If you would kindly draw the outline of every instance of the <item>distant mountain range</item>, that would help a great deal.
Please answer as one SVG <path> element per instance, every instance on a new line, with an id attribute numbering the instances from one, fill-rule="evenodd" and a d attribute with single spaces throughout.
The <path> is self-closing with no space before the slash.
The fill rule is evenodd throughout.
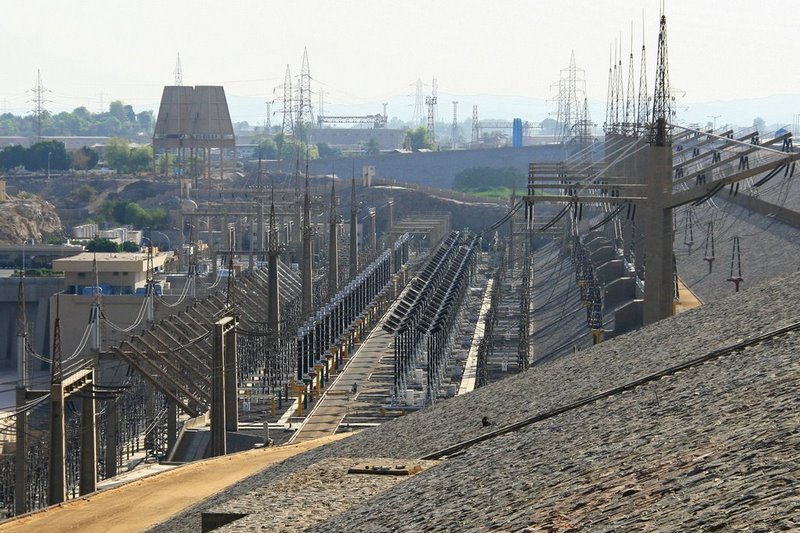
<path id="1" fill-rule="evenodd" d="M 792 118 L 800 113 L 800 94 L 787 94 L 748 99 L 725 101 L 701 102 L 676 101 L 677 120 L 684 124 L 713 122 L 715 115 L 718 128 L 727 124 L 750 127 L 757 116 L 763 118 L 768 127 L 792 126 L 798 119 Z M 452 101 L 458 101 L 458 122 L 471 119 L 473 105 L 478 105 L 479 119 L 510 120 L 517 117 L 536 123 L 548 118 L 556 118 L 558 102 L 521 96 L 493 95 L 484 94 L 472 95 L 459 95 L 439 93 L 438 120 L 447 124 L 452 123 L 453 109 Z M 253 125 L 263 125 L 266 119 L 266 101 L 256 97 L 245 97 L 229 94 L 228 100 L 232 118 L 235 122 L 246 121 Z M 382 101 L 353 104 L 338 104 L 334 102 L 325 102 L 326 115 L 370 115 L 383 113 Z M 405 122 L 411 121 L 414 111 L 414 96 L 400 95 L 386 99 L 389 120 L 395 117 Z M 591 119 L 600 126 L 604 122 L 605 110 L 605 101 L 589 101 Z M 275 102 L 272 106 L 272 124 L 279 124 L 281 120 L 281 102 Z M 426 112 L 423 108 L 423 122 Z"/>

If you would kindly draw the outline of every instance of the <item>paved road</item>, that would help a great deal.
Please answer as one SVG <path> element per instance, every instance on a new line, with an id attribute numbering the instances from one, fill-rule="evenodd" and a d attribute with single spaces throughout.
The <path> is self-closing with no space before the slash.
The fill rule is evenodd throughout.
<path id="1" fill-rule="evenodd" d="M 173 515 L 272 464 L 349 435 L 344 434 L 301 444 L 253 450 L 192 463 L 117 487 L 106 490 L 0 524 L 0 532 L 45 531 L 115 532 L 142 531 L 164 521 Z"/>

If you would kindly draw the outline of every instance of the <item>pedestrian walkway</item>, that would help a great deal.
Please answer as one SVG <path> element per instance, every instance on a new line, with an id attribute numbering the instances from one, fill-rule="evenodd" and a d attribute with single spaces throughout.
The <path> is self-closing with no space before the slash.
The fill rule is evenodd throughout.
<path id="1" fill-rule="evenodd" d="M 385 383 L 370 382 L 370 377 L 381 365 L 381 360 L 389 356 L 393 357 L 393 335 L 384 331 L 382 326 L 389 313 L 387 312 L 364 341 L 351 356 L 346 365 L 316 404 L 290 442 L 297 443 L 335 434 L 339 425 L 351 409 L 358 405 L 359 396 L 373 393 L 377 387 L 384 393 L 389 394 Z M 357 384 L 357 392 L 353 394 L 353 383 Z"/>

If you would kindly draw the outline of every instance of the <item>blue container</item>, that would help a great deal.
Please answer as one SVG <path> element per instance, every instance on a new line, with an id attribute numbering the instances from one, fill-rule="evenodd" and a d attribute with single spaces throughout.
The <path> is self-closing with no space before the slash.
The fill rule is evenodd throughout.
<path id="1" fill-rule="evenodd" d="M 521 118 L 514 118 L 512 125 L 512 147 L 519 148 L 523 146 L 523 127 Z"/>

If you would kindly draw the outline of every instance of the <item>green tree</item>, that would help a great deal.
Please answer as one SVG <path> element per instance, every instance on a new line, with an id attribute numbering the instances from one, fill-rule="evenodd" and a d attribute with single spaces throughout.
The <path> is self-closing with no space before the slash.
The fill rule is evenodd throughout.
<path id="1" fill-rule="evenodd" d="M 93 168 L 97 165 L 99 158 L 98 152 L 86 146 L 83 147 L 71 153 L 72 164 L 72 168 L 78 170 L 88 170 Z"/>
<path id="2" fill-rule="evenodd" d="M 334 158 L 339 157 L 343 154 L 340 149 L 331 147 L 326 143 L 317 143 L 316 145 L 318 152 L 320 158 Z"/>
<path id="3" fill-rule="evenodd" d="M 153 111 L 147 110 L 149 111 L 142 111 L 136 115 L 136 120 L 142 132 L 150 135 L 153 131 L 155 119 L 154 121 Z"/>
<path id="4" fill-rule="evenodd" d="M 269 160 L 277 159 L 278 151 L 277 145 L 274 139 L 270 137 L 266 137 L 259 142 L 256 149 L 255 156 L 256 159 Z"/>
<path id="5" fill-rule="evenodd" d="M 26 157 L 25 168 L 29 170 L 42 170 L 47 168 L 49 158 L 49 165 L 52 170 L 68 170 L 70 159 L 66 152 L 64 144 L 60 141 L 43 141 L 34 144 L 27 150 Z"/>
<path id="6" fill-rule="evenodd" d="M 85 205 L 91 202 L 96 197 L 96 190 L 88 184 L 83 184 L 72 191 L 69 196 L 72 203 L 79 205 Z"/>
<path id="7" fill-rule="evenodd" d="M 90 252 L 119 252 L 120 248 L 119 244 L 107 238 L 103 237 L 95 237 L 87 243 L 86 250 Z"/>
<path id="8" fill-rule="evenodd" d="M 17 167 L 24 166 L 27 149 L 20 145 L 13 145 L 3 148 L 0 152 L 0 166 L 5 170 L 9 170 Z"/>
<path id="9" fill-rule="evenodd" d="M 406 132 L 406 144 L 412 150 L 429 149 L 433 149 L 433 141 L 428 137 L 427 128 L 421 126 L 417 128 Z"/>
<path id="10" fill-rule="evenodd" d="M 137 252 L 140 250 L 140 246 L 136 243 L 131 241 L 124 241 L 121 246 L 121 250 L 124 252 Z"/>
<path id="11" fill-rule="evenodd" d="M 144 145 L 142 146 L 134 147 L 129 151 L 126 172 L 137 172 L 146 171 L 152 168 L 153 156 L 152 147 Z"/>
<path id="12" fill-rule="evenodd" d="M 109 167 L 114 169 L 121 173 L 127 164 L 130 150 L 128 142 L 126 140 L 116 137 L 112 137 L 106 144 L 104 148 L 104 160 Z"/>
<path id="13" fill-rule="evenodd" d="M 378 155 L 380 152 L 380 147 L 378 142 L 375 138 L 371 138 L 364 144 L 365 153 L 368 155 Z"/>
<path id="14" fill-rule="evenodd" d="M 559 123 L 554 119 L 551 118 L 547 118 L 540 122 L 540 127 L 543 133 L 548 134 L 554 134 L 559 127 Z"/>
<path id="15" fill-rule="evenodd" d="M 293 140 L 289 140 L 282 143 L 280 155 L 282 160 L 290 160 L 298 158 L 302 161 L 308 156 L 309 159 L 315 159 L 319 158 L 319 153 L 316 145 L 309 146 L 304 143 Z"/>
<path id="16" fill-rule="evenodd" d="M 501 188 L 511 188 L 516 186 L 519 191 L 526 185 L 526 178 L 522 173 L 512 167 L 501 168 L 481 167 L 472 167 L 459 172 L 454 176 L 453 188 L 462 191 L 473 191 L 482 189 Z"/>

